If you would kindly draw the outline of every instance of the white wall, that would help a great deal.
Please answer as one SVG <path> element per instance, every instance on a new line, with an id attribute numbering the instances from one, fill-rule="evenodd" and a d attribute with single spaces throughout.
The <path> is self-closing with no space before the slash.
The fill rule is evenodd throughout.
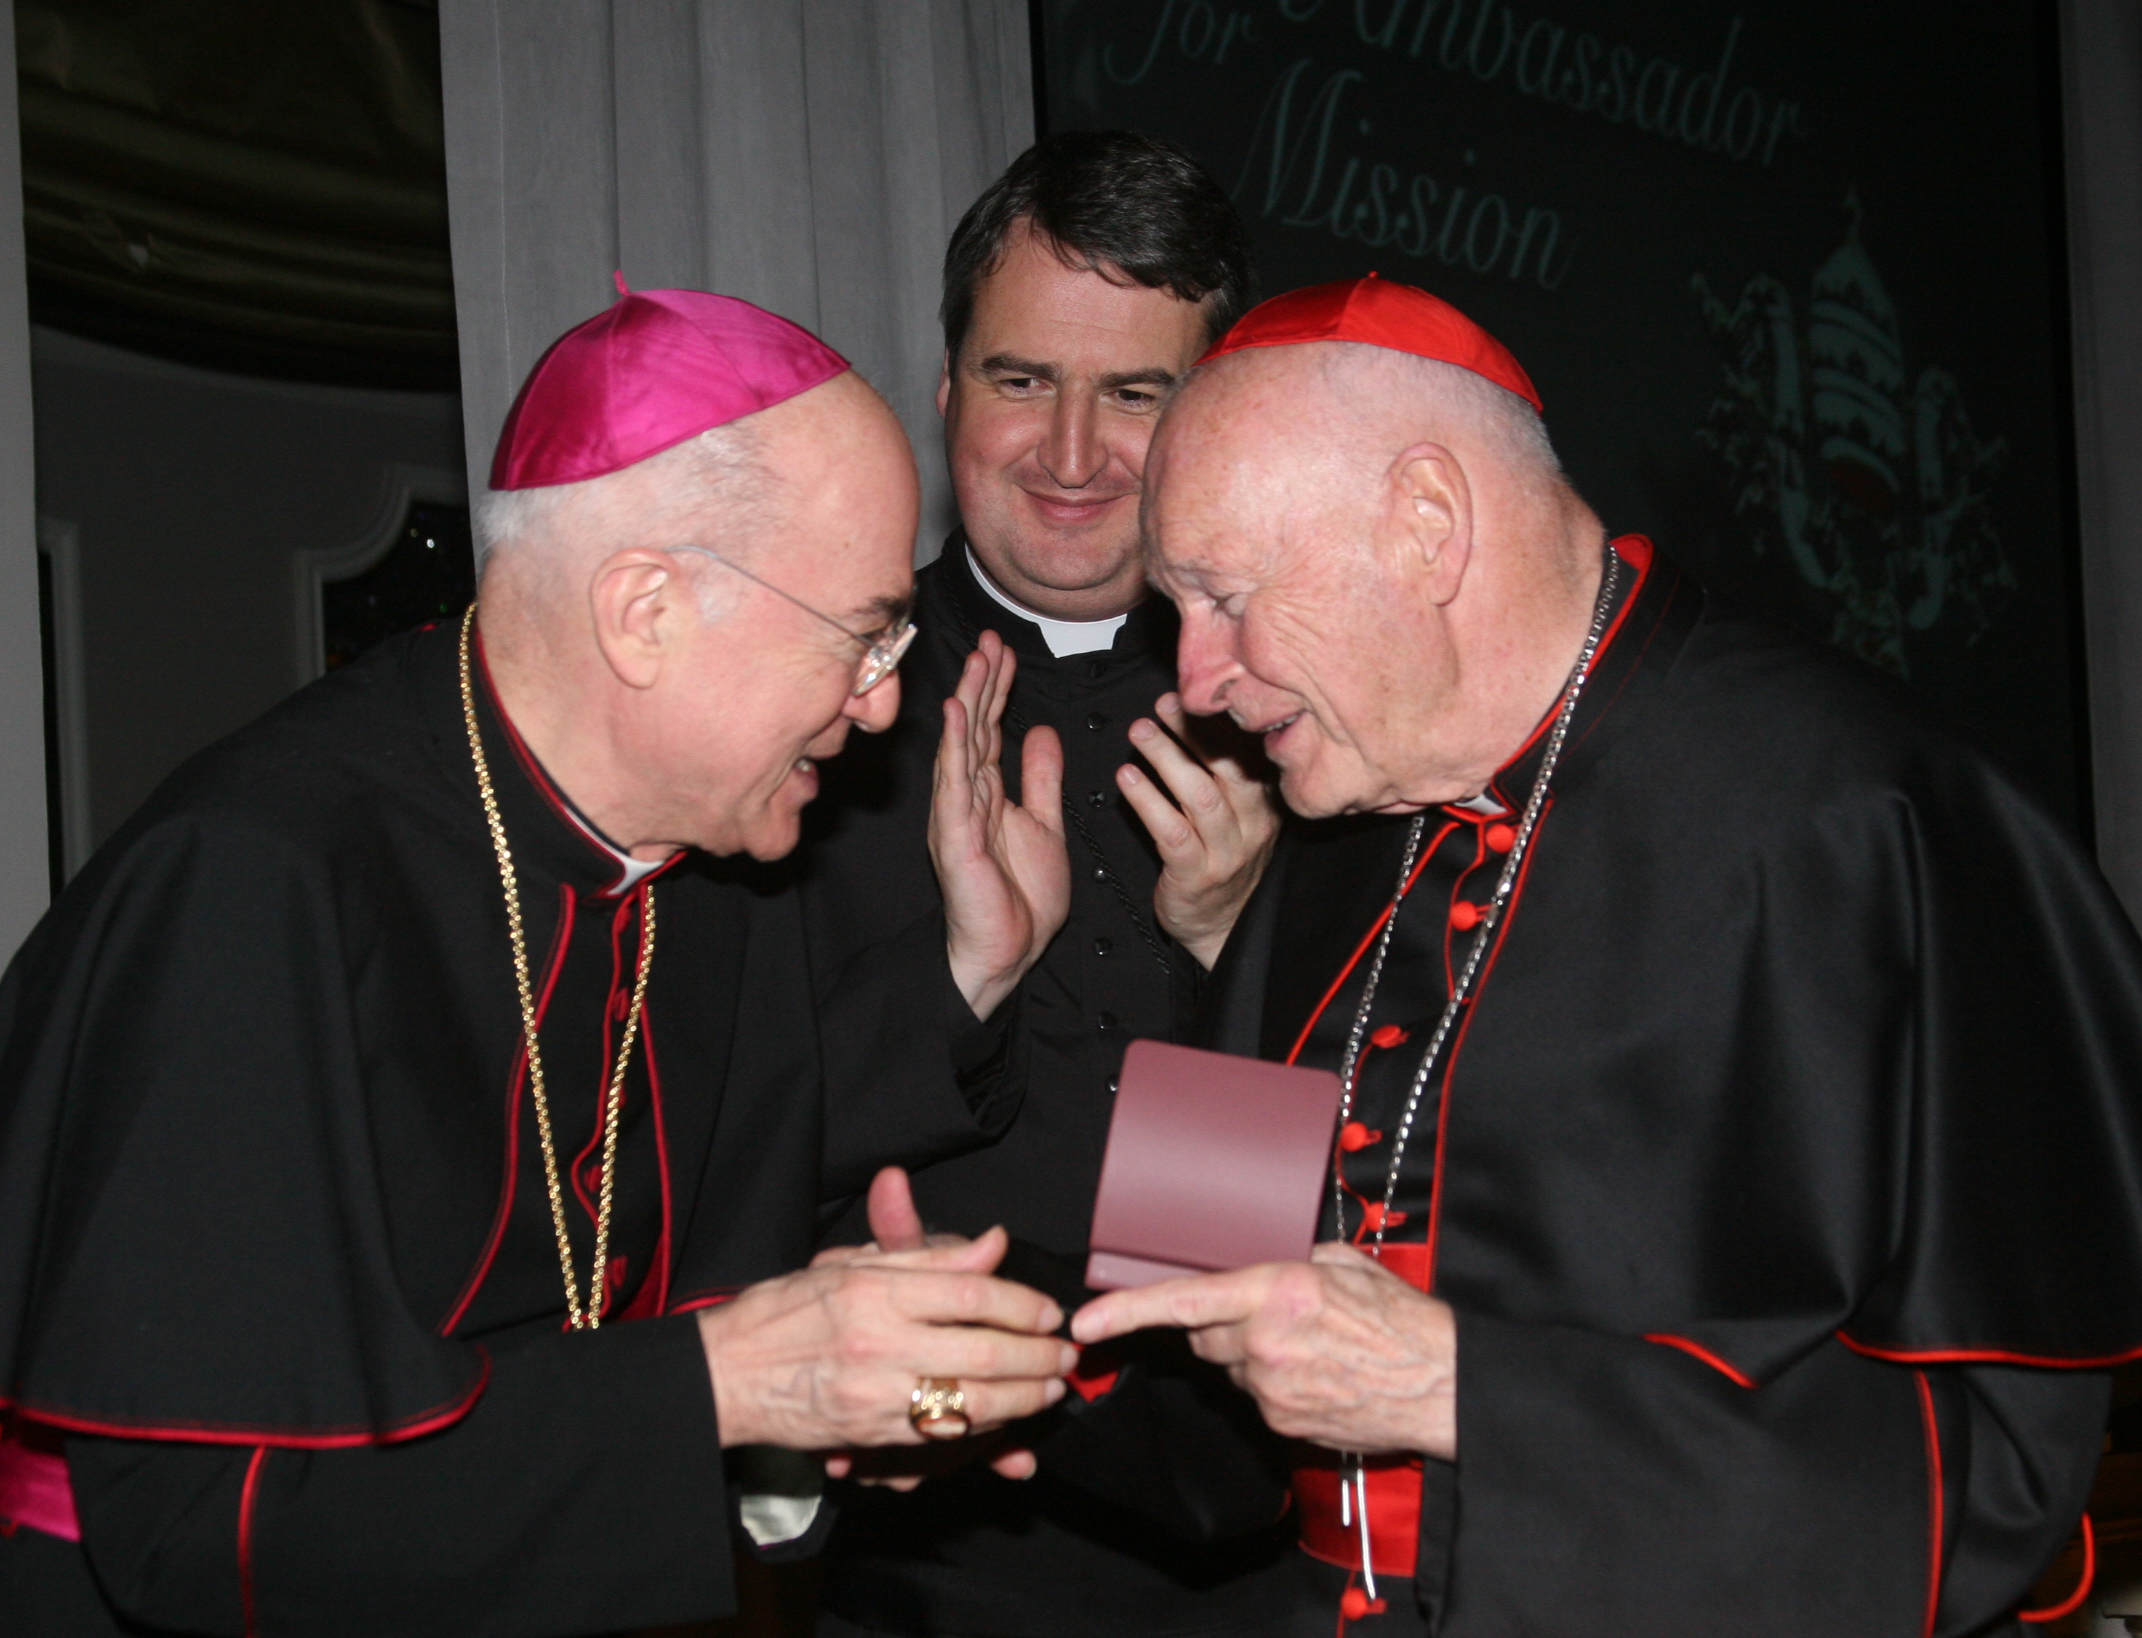
<path id="1" fill-rule="evenodd" d="M 412 472 L 460 477 L 463 445 L 459 399 L 453 395 L 369 391 L 254 380 L 155 360 L 39 328 L 33 336 L 37 510 L 50 540 L 72 532 L 77 561 L 79 692 L 90 842 L 103 840 L 182 759 L 262 713 L 310 672 L 312 635 L 293 607 L 301 554 L 341 552 L 398 524 Z M 37 736 L 38 882 L 44 881 L 41 731 Z M 8 642 L 0 639 L 0 728 L 17 721 L 6 701 Z M 33 624 L 25 647 L 34 673 L 39 649 Z M 39 725 L 39 700 L 33 695 L 21 720 Z M 0 587 L 0 608 L 12 617 L 16 599 Z M 8 853 L 21 853 L 12 831 L 0 828 Z M 22 603 L 35 621 L 34 578 Z M 0 759 L 13 742 L 0 734 Z"/>

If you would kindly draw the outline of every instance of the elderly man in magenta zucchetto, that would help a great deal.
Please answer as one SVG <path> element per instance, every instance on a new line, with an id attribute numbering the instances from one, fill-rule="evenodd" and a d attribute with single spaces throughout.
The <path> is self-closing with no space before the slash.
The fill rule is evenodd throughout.
<path id="1" fill-rule="evenodd" d="M 936 836 L 945 915 L 818 1008 L 796 903 L 748 868 L 791 849 L 821 761 L 895 712 L 918 493 L 909 447 L 882 400 L 814 336 L 744 302 L 686 290 L 631 293 L 554 345 L 508 416 L 477 524 L 490 553 L 469 615 L 388 641 L 186 764 L 98 854 L 35 930 L 0 986 L 0 1628 L 12 1634 L 339 1632 L 570 1634 L 705 1620 L 733 1608 L 732 1527 L 762 1552 L 808 1551 L 824 1528 L 816 1461 L 778 1458 L 981 1431 L 1054 1402 L 1073 1356 L 1055 1303 L 993 1275 L 1003 1236 L 924 1249 L 900 1173 L 879 1177 L 871 1201 L 883 1244 L 807 1270 L 824 1167 L 874 1171 L 873 1142 L 918 1159 L 987 1141 L 1016 1107 L 992 1018 L 1062 918 L 1067 892 L 1052 738 L 1027 736 L 1023 806 L 1007 801 L 995 758 L 1010 655 L 989 644 L 947 709 Z"/>

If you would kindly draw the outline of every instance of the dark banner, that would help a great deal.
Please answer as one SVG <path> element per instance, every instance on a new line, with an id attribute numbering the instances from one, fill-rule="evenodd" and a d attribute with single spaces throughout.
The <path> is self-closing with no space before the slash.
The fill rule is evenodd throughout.
<path id="1" fill-rule="evenodd" d="M 2064 316 L 2049 25 L 2027 4 L 1773 0 L 1730 7 L 1671 0 L 1049 0 L 1042 8 L 1049 127 L 1133 127 L 1180 141 L 1230 188 L 1253 233 L 1266 293 L 1376 270 L 1449 298 L 1509 344 L 1536 381 L 1569 473 L 1614 531 L 1643 531 L 1719 589 L 1902 676 L 1929 695 L 2072 823 L 2087 797 L 2067 440 Z"/>

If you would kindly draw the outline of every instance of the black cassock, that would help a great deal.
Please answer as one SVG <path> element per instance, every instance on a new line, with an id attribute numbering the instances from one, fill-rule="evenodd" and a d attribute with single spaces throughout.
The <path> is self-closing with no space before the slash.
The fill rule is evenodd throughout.
<path id="1" fill-rule="evenodd" d="M 649 892 L 657 931 L 642 1034 L 625 1088 L 604 1327 L 565 1333 L 563 1287 L 525 1071 L 504 901 L 462 722 L 452 628 L 390 642 L 189 763 L 100 852 L 31 936 L 0 987 L 0 1361 L 16 1480 L 63 1447 L 82 1546 L 26 1524 L 0 1540 L 0 1630 L 29 1635 L 114 1631 L 112 1609 L 151 1628 L 203 1632 L 562 1634 L 704 1618 L 731 1608 L 734 1505 L 692 1310 L 809 1258 L 826 1125 L 883 1123 L 888 1144 L 921 1158 L 982 1140 L 1010 1113 L 943 961 L 941 926 L 837 999 L 851 1025 L 815 1006 L 796 900 L 710 858 L 686 854 L 640 883 L 550 784 L 478 683 L 485 744 L 519 875 L 556 1145 L 583 1292 L 601 1179 L 601 1094 L 627 1011 Z M 873 1038 L 880 1009 L 909 1019 L 908 1050 L 893 1062 L 842 1066 L 840 1041 Z"/>
<path id="2" fill-rule="evenodd" d="M 1077 1307 L 1116 1074 L 1129 1038 L 1174 1036 L 1194 1007 L 1197 962 L 1152 924 L 1158 858 L 1114 788 L 1114 769 L 1131 754 L 1125 730 L 1173 685 L 1174 610 L 1161 598 L 1134 609 L 1109 652 L 1054 657 L 1036 627 L 992 601 L 973 573 L 962 533 L 915 580 L 920 636 L 903 663 L 900 722 L 833 763 L 794 859 L 822 987 L 834 988 L 847 961 L 871 962 L 943 913 L 925 837 L 942 708 L 982 630 L 995 629 L 1018 654 L 1018 674 L 1005 715 L 1003 769 L 1016 797 L 1026 728 L 1046 724 L 1063 740 L 1072 880 L 1070 917 L 1005 1010 L 1023 1100 L 1005 1140 L 915 1173 L 915 1201 L 931 1227 L 973 1235 L 1001 1223 L 1015 1239 L 1007 1271 Z M 947 1632 L 1058 1638 L 1266 1631 L 1290 1548 L 1275 1495 L 1246 1518 L 1230 1507 L 1183 1516 L 1170 1481 L 1141 1458 L 1142 1432 L 1231 1389 L 1166 1339 L 1142 1339 L 1128 1381 L 1090 1414 L 1079 1395 L 1019 1427 L 1040 1460 L 1038 1477 L 1015 1484 L 978 1465 L 904 1495 L 882 1490 L 846 1494 L 824 1557 L 822 1634 Z M 838 1239 L 867 1239 L 860 1208 L 851 1207 L 834 1229 Z M 1240 1537 L 1199 1543 L 1217 1521 L 1243 1526 Z M 868 1172 L 840 1164 L 837 1133 L 834 1172 L 860 1188 Z"/>
<path id="3" fill-rule="evenodd" d="M 2109 1394 L 2105 1368 L 2142 1349 L 2142 948 L 2094 870 L 2039 808 L 1883 677 L 1723 609 L 1641 540 L 1627 539 L 1617 621 L 1581 701 L 1516 897 L 1411 1133 L 1387 1237 L 1394 1263 L 1453 1304 L 1458 1320 L 1457 1462 L 1371 1465 L 1371 1513 L 1384 1609 L 1340 1626 L 1364 1634 L 1922 1635 L 2008 1631 L 2010 1612 L 2074 1526 L 2092 1475 Z M 1282 848 L 1214 975 L 1214 1045 L 1337 1067 L 1412 821 L 1366 818 L 1301 827 Z M 1357 1130 L 1343 1137 L 1345 1235 L 1355 1239 L 1380 1202 L 1409 1086 L 1508 851 L 1544 747 L 1536 738 L 1475 805 L 1432 810 L 1369 1024 Z M 1296 1630 L 1327 1635 L 1346 1589 L 1363 1596 L 1357 1529 L 1341 1527 L 1332 1458 L 1304 1452 L 1295 1496 L 1309 1537 Z"/>

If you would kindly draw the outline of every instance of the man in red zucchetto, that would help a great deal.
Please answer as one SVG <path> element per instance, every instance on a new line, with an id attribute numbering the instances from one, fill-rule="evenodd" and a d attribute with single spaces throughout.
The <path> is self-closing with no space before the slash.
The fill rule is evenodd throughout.
<path id="1" fill-rule="evenodd" d="M 1179 388 L 1153 440 L 1142 515 L 1151 574 L 1180 609 L 1183 700 L 1261 735 L 1299 825 L 1232 930 L 1205 1000 L 1215 1046 L 1337 1070 L 1346 1092 L 1314 1258 L 1111 1293 L 1080 1311 L 1072 1333 L 1088 1344 L 1149 1325 L 1183 1326 L 1289 1439 L 1302 1544 L 1293 1630 L 1304 1635 L 2004 1635 L 2084 1506 L 2106 1417 L 2109 1367 L 2142 1354 L 2142 952 L 2098 874 L 2042 809 L 1889 678 L 1726 608 L 1642 537 L 1611 538 L 1558 467 L 1529 377 L 1496 341 L 1432 295 L 1374 278 L 1281 296 L 1246 315 Z"/>

